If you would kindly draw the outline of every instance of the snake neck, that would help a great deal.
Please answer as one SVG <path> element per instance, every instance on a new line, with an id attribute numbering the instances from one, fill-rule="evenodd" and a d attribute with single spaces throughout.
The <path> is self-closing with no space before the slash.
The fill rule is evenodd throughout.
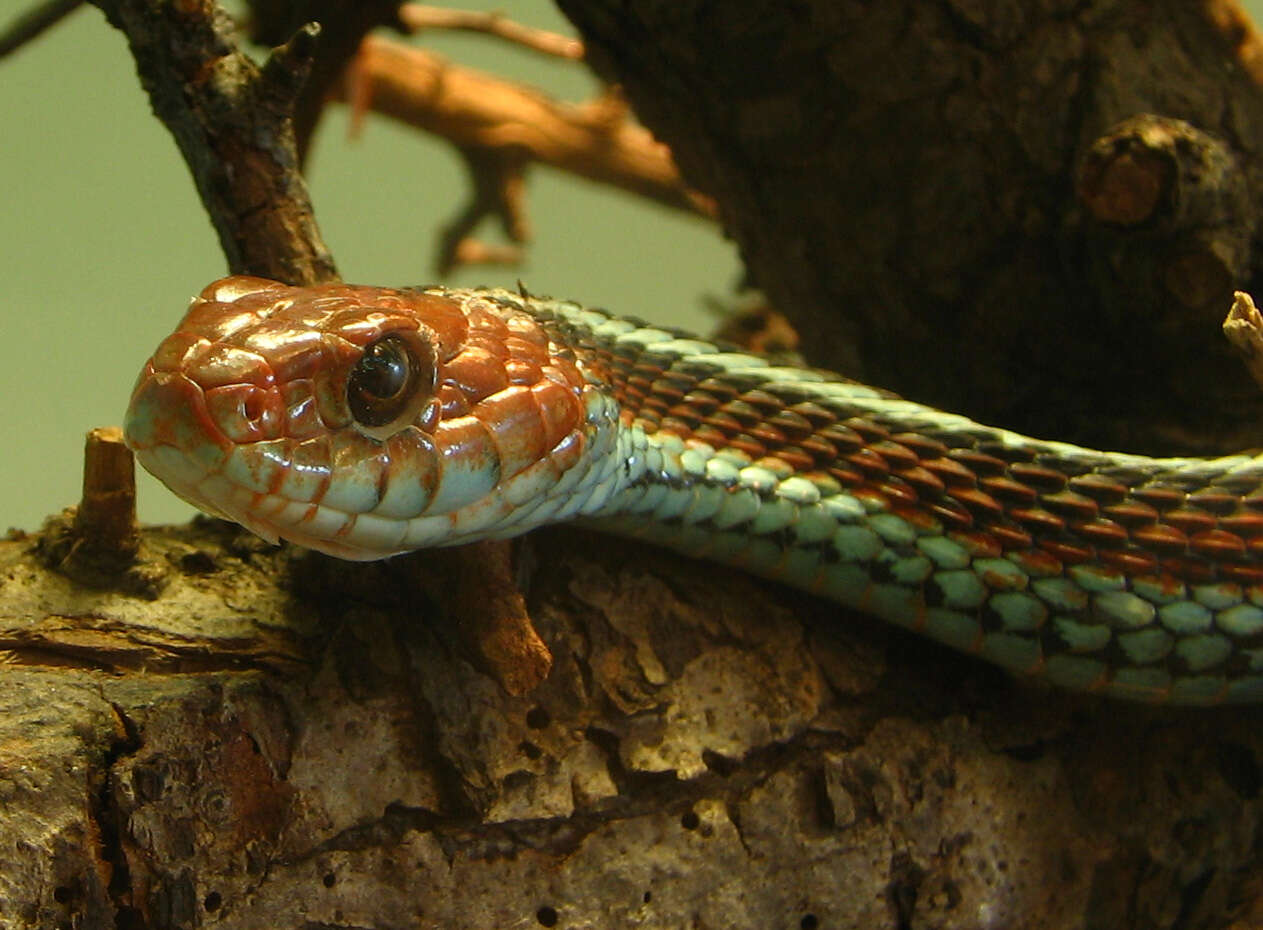
<path id="1" fill-rule="evenodd" d="M 1263 699 L 1263 461 L 1244 455 L 1213 459 L 1156 459 L 1035 440 L 948 414 L 822 372 L 772 366 L 764 359 L 572 304 L 518 298 L 514 304 L 536 315 L 576 352 L 596 394 L 616 401 L 619 430 L 607 444 L 600 479 L 573 514 L 590 517 L 600 528 L 745 569 L 876 615 L 1022 674 L 1040 676 L 1060 685 L 1126 698 L 1199 704 Z"/>

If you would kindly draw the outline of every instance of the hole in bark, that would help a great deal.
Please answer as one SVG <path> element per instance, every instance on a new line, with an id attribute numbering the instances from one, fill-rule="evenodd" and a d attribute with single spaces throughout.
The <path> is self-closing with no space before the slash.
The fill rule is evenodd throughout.
<path id="1" fill-rule="evenodd" d="M 680 823 L 683 828 L 687 830 L 695 830 L 700 824 L 700 817 L 695 811 L 689 810 L 682 815 Z"/>
<path id="2" fill-rule="evenodd" d="M 558 915 L 556 910 L 550 906 L 542 906 L 536 913 L 536 918 L 539 924 L 546 927 L 551 927 L 555 926 L 558 920 Z"/>
<path id="3" fill-rule="evenodd" d="M 327 888 L 331 888 L 336 882 L 336 877 L 334 873 L 328 871 L 322 878 L 322 884 Z"/>
<path id="4" fill-rule="evenodd" d="M 817 930 L 819 925 L 819 921 L 816 915 L 808 913 L 801 918 L 800 923 L 801 930 Z"/>
<path id="5" fill-rule="evenodd" d="M 729 777 L 737 768 L 737 763 L 711 750 L 704 750 L 702 756 L 702 760 L 708 769 L 723 777 Z"/>
<path id="6" fill-rule="evenodd" d="M 120 930 L 144 930 L 149 926 L 141 911 L 135 908 L 125 907 L 119 909 L 116 914 L 114 926 Z"/>
<path id="7" fill-rule="evenodd" d="M 222 897 L 219 892 L 213 891 L 206 896 L 203 902 L 204 908 L 207 912 L 214 912 L 222 905 Z"/>
<path id="8" fill-rule="evenodd" d="M 542 750 L 534 744 L 528 741 L 523 741 L 520 745 L 520 749 L 527 758 L 531 760 L 538 760 L 542 755 Z"/>
<path id="9" fill-rule="evenodd" d="M 1187 926 L 1191 924 L 1216 873 L 1216 869 L 1208 869 L 1188 883 L 1182 890 L 1180 896 L 1180 911 L 1173 926 Z"/>
<path id="10" fill-rule="evenodd" d="M 63 886 L 59 886 L 55 888 L 53 895 L 54 899 L 57 903 L 64 904 L 68 903 L 73 898 L 73 893 L 70 888 Z"/>
<path id="11" fill-rule="evenodd" d="M 510 773 L 504 778 L 503 785 L 506 790 L 515 790 L 523 787 L 529 783 L 535 776 L 529 771 L 517 770 Z"/>
<path id="12" fill-rule="evenodd" d="M 211 555 L 204 551 L 199 550 L 192 552 L 186 553 L 180 557 L 179 563 L 182 571 L 187 574 L 198 575 L 203 575 L 215 572 L 218 567 Z"/>
<path id="13" fill-rule="evenodd" d="M 1224 741 L 1218 744 L 1216 753 L 1219 773 L 1232 790 L 1244 800 L 1251 800 L 1258 797 L 1263 780 L 1258 763 L 1253 753 L 1248 747 L 1235 742 Z"/>
<path id="14" fill-rule="evenodd" d="M 550 715 L 545 709 L 539 706 L 534 706 L 526 713 L 525 720 L 527 726 L 532 729 L 544 729 L 550 724 Z"/>
<path id="15" fill-rule="evenodd" d="M 1040 760 L 1046 753 L 1047 747 L 1045 742 L 1041 740 L 1024 745 L 1008 747 L 1003 750 L 1010 757 L 1019 762 L 1032 762 Z"/>

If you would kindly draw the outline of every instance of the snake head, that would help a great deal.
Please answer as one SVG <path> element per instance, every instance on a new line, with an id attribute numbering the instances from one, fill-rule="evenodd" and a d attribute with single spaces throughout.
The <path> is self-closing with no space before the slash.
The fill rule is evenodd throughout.
<path id="1" fill-rule="evenodd" d="M 271 542 L 283 538 L 345 559 L 374 559 L 425 546 L 514 533 L 510 514 L 527 493 L 545 493 L 582 460 L 583 447 L 611 416 L 594 398 L 573 355 L 554 344 L 538 320 L 485 292 L 402 290 L 333 284 L 302 288 L 238 275 L 212 283 L 194 300 L 180 324 L 146 363 L 135 387 L 125 421 L 125 435 L 143 466 L 185 500 L 214 515 L 235 520 Z"/>

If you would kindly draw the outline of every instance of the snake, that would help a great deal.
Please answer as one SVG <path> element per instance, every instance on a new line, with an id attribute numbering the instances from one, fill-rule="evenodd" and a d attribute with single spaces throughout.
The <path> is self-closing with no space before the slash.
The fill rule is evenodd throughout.
<path id="1" fill-rule="evenodd" d="M 980 657 L 1017 676 L 1123 699 L 1193 705 L 1263 701 L 1263 456 L 1155 458 L 1030 438 L 820 370 L 780 365 L 757 354 L 576 303 L 501 289 L 387 288 L 334 283 L 300 287 L 238 274 L 207 285 L 144 366 L 130 399 L 123 433 L 140 463 L 181 498 L 275 543 L 281 539 L 349 561 L 380 559 L 423 548 L 516 536 L 545 524 L 572 520 L 782 582 Z"/>

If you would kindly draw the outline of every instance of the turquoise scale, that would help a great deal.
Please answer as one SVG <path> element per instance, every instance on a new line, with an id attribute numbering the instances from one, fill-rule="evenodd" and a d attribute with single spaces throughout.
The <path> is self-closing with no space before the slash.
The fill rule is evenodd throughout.
<path id="1" fill-rule="evenodd" d="M 1241 456 L 1216 461 L 1144 459 L 1031 440 L 811 371 L 771 366 L 761 359 L 566 303 L 538 301 L 498 292 L 499 300 L 560 324 L 594 356 L 593 378 L 600 379 L 600 358 L 622 358 L 625 371 L 645 352 L 664 368 L 664 385 L 700 385 L 681 394 L 713 405 L 697 414 L 698 421 L 729 410 L 731 438 L 715 428 L 693 435 L 658 430 L 661 416 L 633 421 L 634 444 L 620 440 L 621 451 L 637 459 L 617 485 L 585 511 L 598 527 L 750 570 L 867 612 L 1023 675 L 1037 675 L 1060 686 L 1128 699 L 1196 704 L 1263 700 L 1263 586 L 1127 572 L 1111 564 L 1050 561 L 986 541 L 987 523 L 973 515 L 963 535 L 947 515 L 934 515 L 916 489 L 910 511 L 906 491 L 884 489 L 880 465 L 868 473 L 856 447 L 841 472 L 817 461 L 815 470 L 796 470 L 772 447 L 762 457 L 749 447 L 752 415 L 774 429 L 802 431 L 804 422 L 827 443 L 874 443 L 893 436 L 919 436 L 929 450 L 909 453 L 919 465 L 941 445 L 986 457 L 985 465 L 1001 475 L 1010 460 L 1062 475 L 1049 486 L 1068 484 L 1083 498 L 1095 492 L 1090 480 L 1075 487 L 1074 476 L 1099 476 L 1105 488 L 1147 483 L 1191 489 L 1263 474 L 1256 460 Z M 778 405 L 796 412 L 795 418 L 776 418 Z M 1033 485 L 1034 496 L 1057 491 Z M 1005 476 L 1021 483 L 1017 468 Z"/>

